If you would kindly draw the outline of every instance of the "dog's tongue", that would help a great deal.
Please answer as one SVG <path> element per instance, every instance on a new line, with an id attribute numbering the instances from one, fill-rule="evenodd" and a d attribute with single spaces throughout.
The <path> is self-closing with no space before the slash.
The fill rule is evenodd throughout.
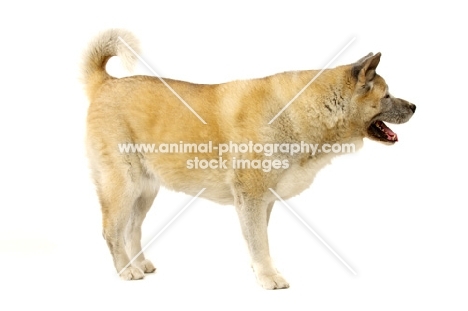
<path id="1" fill-rule="evenodd" d="M 385 123 L 381 121 L 377 121 L 377 123 L 380 129 L 387 135 L 387 139 L 395 141 L 399 141 L 398 140 L 397 134 L 392 131 Z"/>

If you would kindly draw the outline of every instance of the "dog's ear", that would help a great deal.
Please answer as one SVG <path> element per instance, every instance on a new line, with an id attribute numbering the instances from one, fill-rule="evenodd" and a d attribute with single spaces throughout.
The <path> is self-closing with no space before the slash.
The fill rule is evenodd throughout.
<path id="1" fill-rule="evenodd" d="M 362 58 L 355 63 L 352 68 L 352 73 L 353 77 L 357 79 L 358 84 L 364 89 L 374 78 L 376 73 L 376 69 L 380 61 L 381 54 L 380 52 L 376 54 L 370 53 L 366 56 Z"/>

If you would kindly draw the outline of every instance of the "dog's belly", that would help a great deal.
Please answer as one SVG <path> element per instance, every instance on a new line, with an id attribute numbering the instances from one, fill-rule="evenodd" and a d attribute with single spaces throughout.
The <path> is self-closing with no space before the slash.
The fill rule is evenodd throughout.
<path id="1" fill-rule="evenodd" d="M 162 183 L 163 186 L 167 188 L 175 191 L 182 192 L 186 194 L 194 196 L 198 194 L 202 189 L 204 189 L 200 196 L 200 197 L 205 198 L 219 204 L 224 205 L 234 205 L 234 198 L 232 194 L 230 185 L 223 183 L 217 183 L 205 182 L 207 181 L 201 183 L 197 182 L 190 182 L 188 179 L 187 182 L 171 183 Z"/>
<path id="2" fill-rule="evenodd" d="M 193 196 L 199 194 L 202 189 L 204 189 L 200 196 L 201 197 L 208 199 L 219 204 L 228 205 L 234 204 L 234 199 L 231 188 L 231 184 L 228 182 L 226 170 L 190 170 L 179 164 L 172 163 L 168 166 L 168 162 L 162 161 L 161 162 L 166 164 L 155 165 L 157 161 L 151 161 L 145 165 L 156 178 L 162 186 L 172 191 L 181 192 Z"/>

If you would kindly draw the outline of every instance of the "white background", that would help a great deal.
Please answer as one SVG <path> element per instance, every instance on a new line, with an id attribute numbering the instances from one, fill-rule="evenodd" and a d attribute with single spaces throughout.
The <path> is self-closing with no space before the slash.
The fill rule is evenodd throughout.
<path id="1" fill-rule="evenodd" d="M 111 309 L 185 310 L 193 308 L 208 310 L 467 310 L 468 240 L 466 185 L 466 117 L 467 111 L 466 16 L 459 2 L 392 2 L 384 5 L 375 1 L 305 2 L 286 1 L 282 3 L 248 4 L 237 1 L 227 5 L 218 3 L 169 1 L 77 1 L 73 2 L 29 1 L 0 5 L 1 148 L 0 257 L 0 308 L 7 310 L 60 309 L 64 310 Z M 280 270 L 292 285 L 289 290 L 265 291 L 256 284 L 233 207 L 219 206 L 205 200 L 198 200 L 148 248 L 147 255 L 159 269 L 143 281 L 123 282 L 117 277 L 106 245 L 101 236 L 100 210 L 87 167 L 84 146 L 85 119 L 88 103 L 78 79 L 81 54 L 93 36 L 110 27 L 128 28 L 141 40 L 144 57 L 161 76 L 201 83 L 214 83 L 244 78 L 259 77 L 287 70 L 320 69 L 354 36 L 356 40 L 332 66 L 351 63 L 370 52 L 383 52 L 378 73 L 386 79 L 392 93 L 417 105 L 417 112 L 408 124 L 391 126 L 401 141 L 391 147 L 368 141 L 359 153 L 342 157 L 321 172 L 312 187 L 288 202 L 359 274 L 354 276 L 281 204 L 276 204 L 269 229 L 272 253 Z M 148 241 L 189 201 L 191 197 L 162 190 L 157 198 L 144 226 L 144 241 Z M 138 71 L 146 75 L 150 72 L 140 65 Z"/>

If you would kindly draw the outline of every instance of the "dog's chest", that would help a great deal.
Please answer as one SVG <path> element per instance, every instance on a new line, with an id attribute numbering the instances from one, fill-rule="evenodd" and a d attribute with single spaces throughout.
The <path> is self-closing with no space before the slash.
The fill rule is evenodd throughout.
<path id="1" fill-rule="evenodd" d="M 276 191 L 284 200 L 299 194 L 310 186 L 319 171 L 328 164 L 330 164 L 333 158 L 338 155 L 344 154 L 345 150 L 344 148 L 342 153 L 322 153 L 318 156 L 310 159 L 302 163 L 295 163 L 285 170 L 278 182 L 276 186 Z M 354 147 L 347 152 L 356 152 L 363 147 L 363 139 L 356 139 L 342 144 L 342 148 L 346 145 Z"/>
<path id="2" fill-rule="evenodd" d="M 294 163 L 285 171 L 277 184 L 276 191 L 284 200 L 299 194 L 310 186 L 318 172 L 327 165 L 331 163 L 331 159 L 336 155 L 332 154 L 327 154 L 314 159 L 310 159 L 303 163 Z"/>

